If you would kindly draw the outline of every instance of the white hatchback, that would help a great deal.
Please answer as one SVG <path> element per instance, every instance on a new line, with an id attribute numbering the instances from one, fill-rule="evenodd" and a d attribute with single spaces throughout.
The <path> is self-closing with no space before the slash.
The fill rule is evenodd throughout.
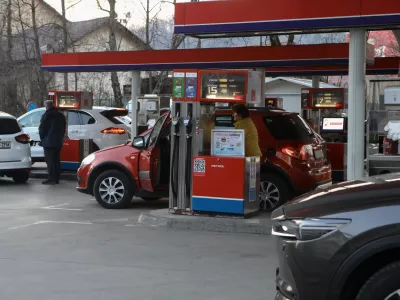
<path id="1" fill-rule="evenodd" d="M 68 110 L 68 137 L 72 139 L 93 139 L 95 146 L 95 150 L 99 150 L 118 145 L 123 144 L 131 138 L 130 133 L 131 129 L 128 123 L 120 118 L 127 115 L 127 111 L 122 109 L 103 107 L 94 107 L 90 110 L 80 109 L 82 110 Z M 39 133 L 39 127 L 41 118 L 45 111 L 44 107 L 28 112 L 17 119 L 24 132 L 28 134 L 33 142 L 31 149 L 33 162 L 40 162 L 44 161 L 44 151 L 42 147 L 37 144 L 40 140 Z"/>
<path id="2" fill-rule="evenodd" d="M 24 183 L 28 181 L 32 164 L 31 160 L 30 139 L 29 135 L 23 132 L 16 118 L 6 113 L 0 112 L 0 177 L 11 177 L 15 182 Z"/>

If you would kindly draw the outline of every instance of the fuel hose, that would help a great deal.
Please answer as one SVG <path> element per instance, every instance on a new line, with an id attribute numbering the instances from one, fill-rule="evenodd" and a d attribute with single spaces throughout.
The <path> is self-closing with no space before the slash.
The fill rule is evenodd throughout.
<path id="1" fill-rule="evenodd" d="M 179 134 L 178 136 L 176 132 L 175 134 L 175 138 L 173 151 L 172 160 L 171 175 L 170 173 L 171 181 L 171 187 L 174 198 L 177 198 L 177 180 L 178 170 L 179 166 L 175 163 L 178 161 L 179 155 Z"/>

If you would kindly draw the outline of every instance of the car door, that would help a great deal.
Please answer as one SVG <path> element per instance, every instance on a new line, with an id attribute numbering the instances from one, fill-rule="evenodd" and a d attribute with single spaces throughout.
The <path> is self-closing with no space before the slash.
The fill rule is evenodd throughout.
<path id="1" fill-rule="evenodd" d="M 74 110 L 69 110 L 68 113 L 68 119 L 67 123 L 68 127 L 68 138 L 71 139 L 80 139 L 81 123 L 79 112 Z"/>
<path id="2" fill-rule="evenodd" d="M 158 167 L 158 161 L 160 149 L 159 148 L 158 141 L 160 134 L 165 126 L 169 117 L 169 113 L 166 113 L 158 119 L 149 136 L 147 142 L 146 148 L 141 151 L 139 159 L 139 178 L 140 184 L 142 189 L 153 192 L 155 189 L 157 183 Z"/>
<path id="3" fill-rule="evenodd" d="M 40 142 L 39 130 L 40 122 L 41 118 L 45 112 L 45 110 L 35 110 L 19 119 L 19 121 L 18 121 L 24 132 L 30 136 L 32 141 Z"/>

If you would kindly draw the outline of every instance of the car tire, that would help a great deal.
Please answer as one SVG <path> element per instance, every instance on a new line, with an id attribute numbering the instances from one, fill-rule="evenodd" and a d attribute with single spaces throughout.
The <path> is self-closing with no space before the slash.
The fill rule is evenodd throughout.
<path id="1" fill-rule="evenodd" d="M 141 199 L 143 199 L 145 201 L 156 201 L 161 199 L 161 197 L 141 197 Z"/>
<path id="2" fill-rule="evenodd" d="M 275 174 L 271 173 L 262 173 L 260 181 L 260 193 L 259 197 L 260 203 L 260 211 L 271 211 L 282 205 L 287 202 L 290 198 L 290 193 L 289 186 L 286 181 L 279 176 Z"/>
<path id="3" fill-rule="evenodd" d="M 400 284 L 399 280 L 400 274 L 400 261 L 398 261 L 388 265 L 381 269 L 372 276 L 368 280 L 361 289 L 357 295 L 356 300 L 390 300 L 399 299 L 400 293 Z"/>
<path id="4" fill-rule="evenodd" d="M 28 181 L 30 177 L 30 173 L 28 172 L 19 172 L 15 174 L 12 177 L 14 181 L 14 182 L 22 184 L 27 182 Z"/>
<path id="5" fill-rule="evenodd" d="M 127 208 L 130 204 L 134 195 L 134 190 L 131 183 L 125 174 L 117 170 L 110 170 L 102 173 L 98 176 L 95 182 L 94 187 L 94 195 L 96 200 L 99 204 L 105 208 L 110 209 L 120 209 Z"/>

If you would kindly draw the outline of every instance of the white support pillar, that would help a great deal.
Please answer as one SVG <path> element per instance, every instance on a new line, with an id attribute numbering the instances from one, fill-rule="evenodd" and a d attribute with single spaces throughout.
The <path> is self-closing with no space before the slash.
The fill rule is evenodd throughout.
<path id="1" fill-rule="evenodd" d="M 320 86 L 320 76 L 312 76 L 312 88 L 319 88 Z"/>
<path id="2" fill-rule="evenodd" d="M 366 62 L 366 31 L 363 29 L 350 29 L 349 72 L 348 105 L 348 133 L 347 156 L 347 180 L 356 180 L 364 177 L 364 165 L 365 121 L 365 84 Z"/>
<path id="3" fill-rule="evenodd" d="M 132 71 L 131 92 L 131 103 L 132 101 L 131 108 L 132 106 L 131 117 L 132 122 L 131 125 L 131 133 L 132 139 L 137 136 L 137 102 L 138 94 L 140 94 L 140 88 L 141 84 L 140 79 L 140 71 Z"/>
<path id="4" fill-rule="evenodd" d="M 261 90 L 262 100 L 260 105 L 254 105 L 257 107 L 264 107 L 266 106 L 265 99 L 265 93 L 266 95 L 265 88 L 265 73 L 266 69 L 264 68 L 256 68 L 256 71 L 258 71 L 262 73 L 262 85 Z"/>

